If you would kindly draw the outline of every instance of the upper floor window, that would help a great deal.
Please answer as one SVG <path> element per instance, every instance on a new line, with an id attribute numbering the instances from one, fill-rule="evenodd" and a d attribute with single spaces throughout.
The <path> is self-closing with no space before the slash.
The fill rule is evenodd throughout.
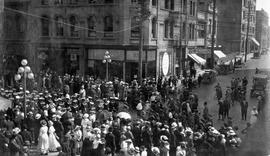
<path id="1" fill-rule="evenodd" d="M 152 6 L 157 6 L 157 0 L 152 0 Z"/>
<path id="2" fill-rule="evenodd" d="M 169 22 L 167 19 L 164 23 L 164 37 L 167 38 L 169 37 Z"/>
<path id="3" fill-rule="evenodd" d="M 190 1 L 190 11 L 189 9 L 190 15 L 195 16 L 196 14 L 196 2 Z"/>
<path id="4" fill-rule="evenodd" d="M 103 36 L 111 36 L 112 35 L 111 32 L 113 32 L 113 18 L 110 14 L 109 16 L 104 17 L 104 27 L 105 35 Z"/>
<path id="5" fill-rule="evenodd" d="M 63 4 L 63 0 L 54 0 L 54 4 L 56 5 Z"/>
<path id="6" fill-rule="evenodd" d="M 23 33 L 25 31 L 26 27 L 26 21 L 22 15 L 21 14 L 17 14 L 15 17 L 15 21 L 16 31 L 20 33 Z"/>
<path id="7" fill-rule="evenodd" d="M 64 34 L 64 21 L 63 17 L 59 16 L 58 15 L 55 19 L 56 24 L 55 22 L 56 34 L 56 36 L 63 36 Z"/>
<path id="8" fill-rule="evenodd" d="M 172 20 L 170 23 L 170 30 L 169 34 L 170 38 L 174 38 L 174 22 Z"/>
<path id="9" fill-rule="evenodd" d="M 49 4 L 49 0 L 41 0 L 41 5 L 48 5 Z"/>
<path id="10" fill-rule="evenodd" d="M 170 5 L 170 0 L 166 0 L 163 2 L 165 2 L 164 6 L 165 4 L 165 9 L 169 9 Z"/>
<path id="11" fill-rule="evenodd" d="M 104 0 L 104 3 L 114 3 L 114 0 Z"/>
<path id="12" fill-rule="evenodd" d="M 44 36 L 49 36 L 50 28 L 49 29 L 50 26 L 49 17 L 45 15 L 43 17 L 42 15 L 41 22 L 41 35 Z"/>
<path id="13" fill-rule="evenodd" d="M 170 5 L 170 9 L 173 10 L 174 10 L 174 0 L 169 1 L 171 2 Z"/>
<path id="14" fill-rule="evenodd" d="M 97 2 L 97 0 L 88 0 L 88 3 L 93 4 Z"/>
<path id="15" fill-rule="evenodd" d="M 78 4 L 78 0 L 69 0 L 69 4 Z"/>
<path id="16" fill-rule="evenodd" d="M 157 25 L 157 19 L 154 17 L 152 20 L 152 38 L 156 38 L 157 36 L 157 31 L 156 33 Z"/>
<path id="17" fill-rule="evenodd" d="M 139 24 L 138 24 L 140 19 L 137 17 L 133 17 L 131 20 L 131 37 L 134 38 L 139 38 L 140 33 L 140 29 Z"/>
<path id="18" fill-rule="evenodd" d="M 78 21 L 76 17 L 74 16 L 70 16 L 69 20 L 70 24 L 70 36 L 74 37 L 78 37 L 79 36 L 78 27 Z"/>
<path id="19" fill-rule="evenodd" d="M 88 30 L 88 35 L 86 36 L 91 37 L 95 37 L 96 35 L 96 29 L 95 31 L 96 27 L 96 18 L 94 16 L 90 16 L 90 18 L 89 16 L 87 20 Z"/>

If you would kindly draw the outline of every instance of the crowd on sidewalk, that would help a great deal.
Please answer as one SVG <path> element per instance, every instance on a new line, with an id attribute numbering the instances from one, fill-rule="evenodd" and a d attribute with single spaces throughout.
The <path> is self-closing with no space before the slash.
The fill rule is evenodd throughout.
<path id="1" fill-rule="evenodd" d="M 214 126 L 208 108 L 207 102 L 199 101 L 198 96 L 192 92 L 193 85 L 187 78 L 181 81 L 175 77 L 164 78 L 160 77 L 156 82 L 153 78 L 144 79 L 141 86 L 135 79 L 129 84 L 120 80 L 116 77 L 113 82 L 107 82 L 89 77 L 85 79 L 75 76 L 65 75 L 62 80 L 60 76 L 57 81 L 51 81 L 48 77 L 44 77 L 43 85 L 41 90 L 26 91 L 26 114 L 24 114 L 23 94 L 23 90 L 19 87 L 8 90 L 2 88 L 0 93 L 3 97 L 11 99 L 13 102 L 12 107 L 1 113 L 0 126 L 1 130 L 0 137 L 0 151 L 5 154 L 20 155 L 27 153 L 27 147 L 36 145 L 41 154 L 58 151 L 60 155 L 103 156 L 107 155 L 140 156 L 152 155 L 171 156 L 189 156 L 196 155 L 200 156 L 217 155 L 226 155 L 227 147 L 236 147 L 240 145 L 241 140 L 235 131 L 234 125 L 230 120 L 228 110 L 224 109 L 223 105 L 229 102 L 228 106 L 232 104 L 241 92 L 237 92 L 236 96 L 233 96 L 236 89 L 232 87 L 228 88 L 224 98 L 222 98 L 222 90 L 218 84 L 216 88 L 218 101 L 220 105 L 220 114 L 223 120 L 226 116 L 229 120 L 218 131 Z M 198 104 L 204 102 L 204 107 L 203 111 L 198 110 Z"/>

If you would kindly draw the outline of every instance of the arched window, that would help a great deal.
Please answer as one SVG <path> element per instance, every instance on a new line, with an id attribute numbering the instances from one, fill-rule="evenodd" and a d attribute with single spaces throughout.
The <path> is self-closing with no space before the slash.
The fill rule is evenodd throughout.
<path id="1" fill-rule="evenodd" d="M 111 32 L 113 32 L 113 17 L 111 16 L 108 16 L 104 17 L 104 26 L 105 36 L 109 36 L 107 35 L 111 36 L 112 35 Z"/>
<path id="2" fill-rule="evenodd" d="M 157 24 L 157 20 L 154 16 L 154 18 L 152 18 L 152 38 L 156 38 L 157 36 L 156 37 L 157 31 L 156 33 Z"/>
<path id="3" fill-rule="evenodd" d="M 69 19 L 70 25 L 70 36 L 73 37 L 78 37 L 79 36 L 78 27 L 78 23 L 77 19 L 73 14 L 72 17 L 71 15 Z"/>
<path id="4" fill-rule="evenodd" d="M 96 18 L 94 16 L 90 16 L 90 18 L 89 16 L 87 20 L 88 30 L 88 37 L 95 37 L 96 35 L 96 29 L 95 31 L 96 27 Z"/>
<path id="5" fill-rule="evenodd" d="M 49 29 L 50 26 L 49 17 L 45 15 L 43 15 L 41 19 L 41 35 L 44 36 L 49 36 L 50 28 Z"/>
<path id="6" fill-rule="evenodd" d="M 64 21 L 63 17 L 59 16 L 56 16 L 55 20 L 56 24 L 55 22 L 56 34 L 56 36 L 63 36 L 64 34 Z"/>

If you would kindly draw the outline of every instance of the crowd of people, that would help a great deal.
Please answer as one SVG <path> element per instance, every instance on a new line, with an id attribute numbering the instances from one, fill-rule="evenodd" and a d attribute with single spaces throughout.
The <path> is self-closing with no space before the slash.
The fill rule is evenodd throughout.
<path id="1" fill-rule="evenodd" d="M 214 126 L 208 111 L 207 102 L 204 102 L 204 109 L 202 113 L 198 110 L 199 100 L 197 95 L 193 93 L 189 85 L 185 85 L 176 77 L 165 78 L 161 77 L 157 80 L 150 78 L 144 79 L 141 85 L 135 80 L 128 84 L 116 78 L 112 81 L 107 82 L 89 77 L 85 79 L 75 76 L 66 75 L 54 81 L 49 81 L 44 78 L 41 90 L 26 91 L 26 104 L 24 108 L 23 89 L 19 87 L 7 90 L 2 88 L 0 92 L 1 96 L 12 100 L 12 107 L 1 113 L 0 124 L 1 131 L 0 136 L 0 151 L 5 154 L 20 155 L 27 153 L 27 147 L 36 146 L 41 154 L 46 155 L 50 152 L 59 152 L 59 155 L 103 156 L 107 155 L 140 156 L 189 156 L 196 155 L 200 156 L 221 155 L 226 155 L 227 147 L 238 147 L 241 142 L 241 140 L 235 131 L 235 128 L 229 119 L 218 131 Z M 234 93 L 238 88 L 239 81 L 236 78 L 233 82 L 231 87 L 227 89 L 224 100 L 222 97 L 222 90 L 219 84 L 216 87 L 218 101 L 220 105 L 220 114 L 222 119 L 229 118 L 229 107 L 236 99 L 241 92 Z M 246 120 L 246 115 L 244 112 L 242 118 Z M 247 85 L 246 81 L 243 86 Z M 236 87 L 236 80 L 238 83 Z"/>

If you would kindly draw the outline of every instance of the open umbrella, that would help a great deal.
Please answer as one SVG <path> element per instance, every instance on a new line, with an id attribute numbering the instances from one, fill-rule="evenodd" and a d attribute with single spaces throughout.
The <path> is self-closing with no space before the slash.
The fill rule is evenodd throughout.
<path id="1" fill-rule="evenodd" d="M 124 119 L 131 119 L 131 115 L 129 113 L 125 112 L 121 112 L 117 114 L 117 117 Z"/>

